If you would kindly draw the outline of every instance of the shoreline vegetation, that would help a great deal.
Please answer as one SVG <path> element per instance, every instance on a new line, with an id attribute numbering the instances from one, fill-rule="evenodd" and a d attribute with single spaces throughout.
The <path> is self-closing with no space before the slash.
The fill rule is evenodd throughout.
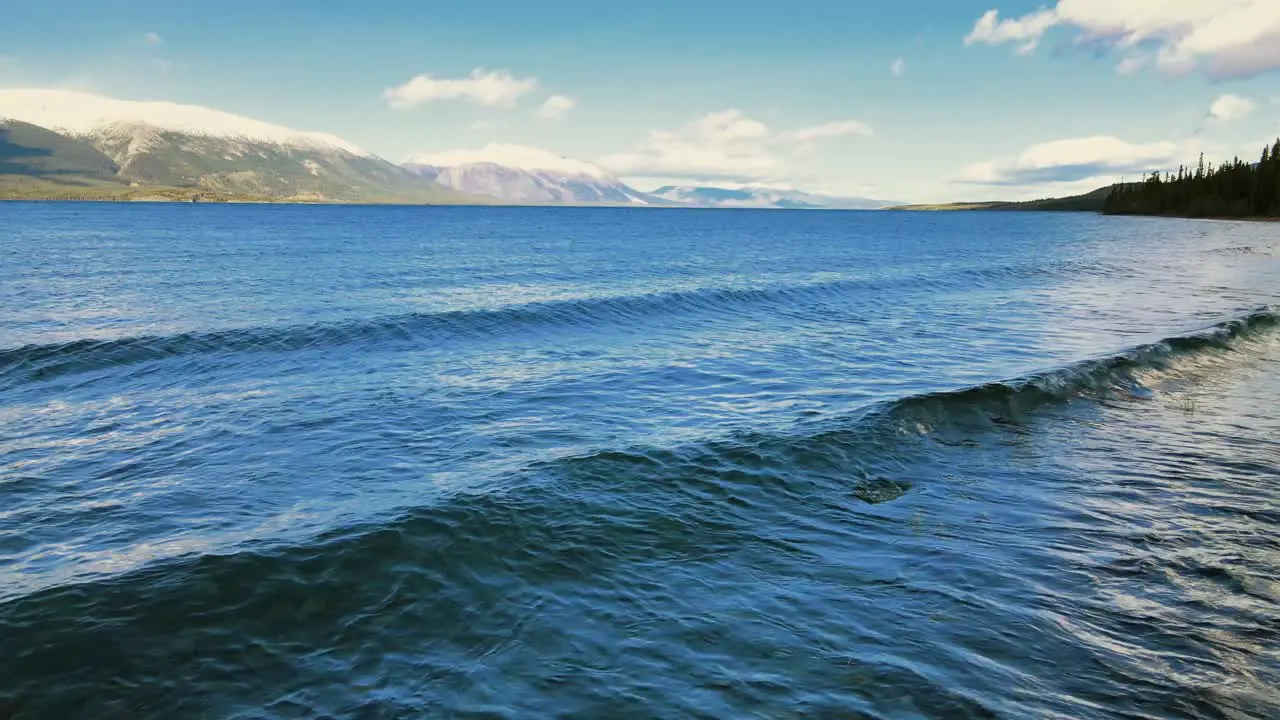
<path id="1" fill-rule="evenodd" d="M 1201 156 L 1195 170 L 1181 165 L 1176 174 L 1154 172 L 1142 182 L 1118 186 L 1107 196 L 1102 212 L 1109 215 L 1136 215 L 1220 219 L 1249 219 L 1272 220 L 1280 219 L 1280 138 L 1272 146 L 1264 146 L 1258 163 L 1246 163 L 1238 158 L 1215 167 Z"/>
<path id="2" fill-rule="evenodd" d="M 947 203 L 895 205 L 883 209 L 890 210 L 935 212 L 946 211 L 1039 211 L 1062 212 L 1101 212 L 1113 187 L 1108 186 L 1080 195 L 1012 202 L 1008 201 L 953 202 Z"/>
<path id="3" fill-rule="evenodd" d="M 1246 163 L 1238 158 L 1215 167 L 1201 156 L 1195 170 L 1182 165 L 1177 172 L 1154 172 L 1141 182 L 1120 183 L 1077 196 L 1018 202 L 961 202 L 894 206 L 886 209 L 916 211 L 1083 211 L 1105 214 L 1219 220 L 1254 221 L 1280 221 L 1280 138 L 1272 145 L 1264 146 L 1258 163 Z"/>

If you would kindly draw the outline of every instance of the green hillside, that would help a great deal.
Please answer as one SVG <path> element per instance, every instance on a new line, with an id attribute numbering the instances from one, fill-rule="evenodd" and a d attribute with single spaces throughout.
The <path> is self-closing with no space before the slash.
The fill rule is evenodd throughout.
<path id="1" fill-rule="evenodd" d="M 20 176 L 72 182 L 88 180 L 113 181 L 117 179 L 118 166 L 110 157 L 88 144 L 28 123 L 16 121 L 2 121 L 0 125 L 0 176 Z"/>
<path id="2" fill-rule="evenodd" d="M 1023 202 L 1012 202 L 998 203 L 989 209 L 995 210 L 1052 211 L 1077 212 L 1101 212 L 1108 198 L 1116 186 L 1106 186 L 1084 194 L 1055 198 L 1046 198 Z"/>

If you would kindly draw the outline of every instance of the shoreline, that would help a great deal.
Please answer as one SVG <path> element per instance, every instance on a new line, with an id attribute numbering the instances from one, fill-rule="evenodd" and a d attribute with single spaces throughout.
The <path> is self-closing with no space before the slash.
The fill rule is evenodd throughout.
<path id="1" fill-rule="evenodd" d="M 1280 216 L 1248 216 L 1244 217 L 1222 216 L 1199 217 L 1179 215 L 1158 215 L 1135 213 L 1108 213 L 1091 210 L 1048 210 L 1032 208 L 1015 208 L 957 204 L 950 206 L 917 205 L 868 208 L 815 207 L 811 208 L 747 207 L 727 207 L 680 205 L 652 205 L 601 203 L 532 203 L 506 202 L 496 199 L 489 202 L 420 202 L 393 200 L 367 200 L 363 201 L 313 198 L 281 199 L 246 196 L 227 196 L 196 199 L 159 195 L 132 197 L 0 197 L 0 202 L 39 203 L 150 204 L 207 205 L 261 205 L 423 207 L 560 208 L 668 209 L 681 210 L 731 210 L 881 212 L 887 211 L 925 214 L 948 213 L 1014 213 L 1091 214 L 1107 217 L 1135 217 L 1194 220 L 1249 222 L 1280 222 Z"/>
<path id="2" fill-rule="evenodd" d="M 1194 216 L 1161 214 L 1157 215 L 1134 213 L 1098 213 L 1107 217 L 1136 217 L 1193 220 L 1229 221 L 1248 222 L 1280 222 L 1280 216 Z"/>
<path id="3" fill-rule="evenodd" d="M 541 203 L 506 201 L 495 198 L 488 202 L 419 202 L 395 200 L 369 200 L 365 201 L 328 199 L 289 200 L 250 198 L 197 200 L 165 198 L 130 199 L 126 198 L 54 198 L 0 197 L 0 202 L 51 203 L 143 204 L 218 205 L 297 205 L 322 206 L 436 207 L 538 208 L 619 209 L 650 210 L 689 210 L 803 212 L 881 212 L 891 208 L 798 207 L 722 207 L 698 205 L 662 204 L 586 203 Z"/>

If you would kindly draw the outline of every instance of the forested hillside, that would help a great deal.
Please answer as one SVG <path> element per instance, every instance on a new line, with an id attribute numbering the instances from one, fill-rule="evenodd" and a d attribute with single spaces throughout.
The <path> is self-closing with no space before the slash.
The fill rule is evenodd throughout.
<path id="1" fill-rule="evenodd" d="M 1181 166 L 1177 173 L 1153 173 L 1143 182 L 1116 188 L 1105 201 L 1103 212 L 1109 214 L 1165 215 L 1191 217 L 1280 217 L 1280 138 L 1271 146 L 1263 148 L 1259 163 L 1247 163 L 1239 159 L 1215 167 L 1204 162 L 1203 155 L 1195 170 Z"/>

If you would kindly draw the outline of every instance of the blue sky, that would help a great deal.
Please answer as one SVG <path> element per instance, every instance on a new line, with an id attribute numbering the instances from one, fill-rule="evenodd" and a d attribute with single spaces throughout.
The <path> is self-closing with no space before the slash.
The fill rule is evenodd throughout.
<path id="1" fill-rule="evenodd" d="M 528 146 L 603 165 L 643 189 L 669 182 L 782 185 L 833 193 L 915 201 L 1028 197 L 1084 190 L 1206 152 L 1213 158 L 1257 152 L 1264 140 L 1280 134 L 1280 3 L 1274 0 L 1136 1 L 905 0 L 893 3 L 599 2 L 314 2 L 226 0 L 211 4 L 116 0 L 107 12 L 97 0 L 63 0 L 57 3 L 9 3 L 0 13 L 0 87 L 69 87 L 125 99 L 189 102 L 302 129 L 332 132 L 392 160 L 501 143 Z"/>

